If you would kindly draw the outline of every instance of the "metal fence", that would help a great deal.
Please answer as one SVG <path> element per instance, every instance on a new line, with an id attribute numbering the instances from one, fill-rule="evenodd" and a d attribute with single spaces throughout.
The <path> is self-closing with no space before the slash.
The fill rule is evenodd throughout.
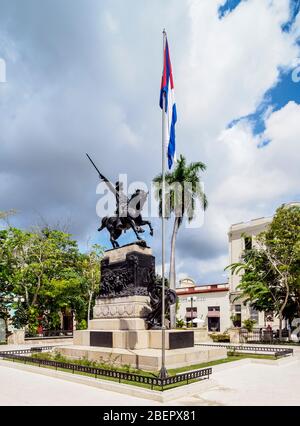
<path id="1" fill-rule="evenodd" d="M 48 352 L 57 346 L 41 346 L 43 347 L 35 346 L 37 347 L 33 347 L 25 349 L 16 349 L 0 351 L 0 357 L 3 357 L 3 355 L 14 355 L 29 354 L 39 352 Z"/>
<path id="2" fill-rule="evenodd" d="M 40 333 L 34 333 L 26 332 L 25 335 L 25 339 L 33 339 L 59 337 L 65 337 L 63 338 L 73 337 L 73 331 L 71 330 L 44 330 Z"/>
<path id="3" fill-rule="evenodd" d="M 267 346 L 255 346 L 239 345 L 217 344 L 211 344 L 199 343 L 194 345 L 197 345 L 195 346 L 217 347 L 221 347 L 225 348 L 229 351 L 243 353 L 266 353 L 272 355 L 273 355 L 277 358 L 293 355 L 294 351 L 292 348 L 282 348 Z"/>
<path id="4" fill-rule="evenodd" d="M 162 391 L 164 391 L 166 387 L 181 383 L 189 384 L 191 381 L 204 379 L 208 379 L 212 373 L 212 368 L 206 368 L 180 374 L 163 379 L 156 377 L 145 376 L 132 373 L 104 369 L 76 364 L 60 362 L 51 360 L 47 360 L 19 355 L 15 353 L 4 352 L 0 352 L 0 357 L 4 359 L 15 361 L 20 361 L 26 364 L 34 364 L 39 366 L 52 367 L 56 369 L 69 370 L 74 374 L 75 372 L 93 375 L 96 379 L 100 376 L 114 379 L 121 383 L 121 380 L 148 385 L 152 390 L 157 387 Z"/>
<path id="5" fill-rule="evenodd" d="M 239 333 L 239 339 L 240 343 L 259 343 L 270 344 L 286 342 L 289 340 L 289 332 L 286 330 L 282 330 L 282 337 L 280 340 L 278 330 L 276 331 L 265 329 L 256 329 L 250 332 L 242 328 Z"/>

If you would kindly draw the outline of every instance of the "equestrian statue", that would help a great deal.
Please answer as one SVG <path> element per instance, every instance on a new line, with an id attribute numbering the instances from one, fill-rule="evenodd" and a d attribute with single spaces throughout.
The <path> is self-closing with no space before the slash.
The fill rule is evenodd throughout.
<path id="1" fill-rule="evenodd" d="M 118 182 L 114 185 L 103 175 L 100 172 L 93 161 L 87 153 L 86 155 L 98 173 L 100 179 L 105 182 L 110 191 L 114 194 L 116 201 L 116 208 L 115 215 L 111 216 L 106 216 L 102 218 L 101 226 L 97 230 L 101 231 L 106 228 L 110 235 L 110 240 L 114 249 L 119 247 L 117 240 L 123 232 L 125 232 L 129 229 L 133 230 L 138 241 L 145 245 L 145 241 L 138 235 L 144 232 L 143 226 L 147 225 L 150 231 L 150 235 L 153 236 L 153 229 L 150 221 L 144 220 L 142 217 L 141 212 L 148 196 L 148 192 L 138 189 L 128 198 L 124 192 L 122 182 Z"/>

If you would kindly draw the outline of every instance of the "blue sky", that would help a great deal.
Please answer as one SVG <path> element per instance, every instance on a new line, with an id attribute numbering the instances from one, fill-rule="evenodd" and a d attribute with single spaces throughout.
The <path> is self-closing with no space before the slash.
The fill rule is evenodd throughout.
<path id="1" fill-rule="evenodd" d="M 290 70 L 280 71 L 279 80 L 275 86 L 267 90 L 263 97 L 262 101 L 258 106 L 254 112 L 246 116 L 235 119 L 228 124 L 229 128 L 233 126 L 241 120 L 245 119 L 251 122 L 254 135 L 263 135 L 265 128 L 265 115 L 268 110 L 276 111 L 281 109 L 291 101 L 300 104 L 300 84 L 293 81 L 292 76 L 293 71 Z M 270 141 L 266 139 L 262 139 L 257 148 L 261 148 L 267 145 Z"/>
<path id="2" fill-rule="evenodd" d="M 244 117 L 238 117 L 229 123 L 229 127 L 235 125 L 239 120 L 246 119 L 252 123 L 253 131 L 253 135 L 262 135 L 265 129 L 265 115 L 268 110 L 276 111 L 281 109 L 291 101 L 295 101 L 298 105 L 300 102 L 300 87 L 298 83 L 293 80 L 292 76 L 293 70 L 289 69 L 281 69 L 276 84 L 265 92 L 261 101 L 254 112 Z M 300 10 L 300 0 L 290 0 L 289 8 L 290 6 L 289 18 L 281 26 L 282 32 L 289 33 L 293 28 L 293 26 Z M 227 0 L 219 8 L 219 15 L 220 19 L 225 19 L 228 14 L 229 14 L 237 8 L 242 1 L 249 1 L 247 0 Z M 266 139 L 262 139 L 257 147 L 262 148 L 267 145 L 270 141 Z M 295 42 L 300 44 L 300 38 Z"/>
<path id="3" fill-rule="evenodd" d="M 300 64 L 299 40 L 300 34 L 299 0 L 245 0 L 241 1 L 205 0 L 154 0 L 150 2 L 115 0 L 43 0 L 0 0 L 0 56 L 7 64 L 7 83 L 0 83 L 0 210 L 17 209 L 18 213 L 12 220 L 13 224 L 24 228 L 43 223 L 66 225 L 84 250 L 88 239 L 109 246 L 108 234 L 96 232 L 100 221 L 96 214 L 96 204 L 99 198 L 96 192 L 97 176 L 85 157 L 85 151 L 90 154 L 105 175 L 115 182 L 119 172 L 127 173 L 130 182 L 143 181 L 148 185 L 160 169 L 161 113 L 158 104 L 162 62 L 162 29 L 167 28 L 174 78 L 178 117 L 177 126 L 177 152 L 185 155 L 188 161 L 200 160 L 208 165 L 203 180 L 209 203 L 203 226 L 195 230 L 183 227 L 178 234 L 177 259 L 178 277 L 190 276 L 200 283 L 225 281 L 224 267 L 228 264 L 228 229 L 231 224 L 273 214 L 281 203 L 299 199 L 299 169 L 300 83 L 292 82 L 291 74 Z M 145 237 L 153 249 L 159 271 L 160 261 L 160 222 L 153 218 L 155 235 L 152 239 L 145 231 Z M 129 232 L 120 242 L 127 242 L 131 237 Z M 168 222 L 168 242 L 172 222 Z"/>

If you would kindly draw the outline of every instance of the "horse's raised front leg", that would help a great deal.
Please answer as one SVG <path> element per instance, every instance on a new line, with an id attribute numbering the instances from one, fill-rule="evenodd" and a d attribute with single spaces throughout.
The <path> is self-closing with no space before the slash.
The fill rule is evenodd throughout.
<path id="1" fill-rule="evenodd" d="M 140 224 L 142 226 L 147 225 L 149 226 L 150 234 L 152 237 L 153 235 L 153 228 L 150 221 L 144 220 L 142 220 Z"/>
<path id="2" fill-rule="evenodd" d="M 134 222 L 131 218 L 128 218 L 129 222 L 129 223 L 135 234 L 137 239 L 140 240 L 141 240 L 141 238 L 138 234 L 138 232 Z"/>

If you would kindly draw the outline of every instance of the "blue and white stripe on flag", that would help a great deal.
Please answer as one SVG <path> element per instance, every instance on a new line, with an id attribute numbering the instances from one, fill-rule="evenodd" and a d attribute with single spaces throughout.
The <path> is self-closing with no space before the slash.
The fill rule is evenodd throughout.
<path id="1" fill-rule="evenodd" d="M 172 72 L 172 68 L 170 59 L 168 43 L 167 38 L 166 40 L 164 50 L 164 62 L 162 78 L 161 84 L 160 101 L 160 106 L 163 111 L 163 108 L 166 115 L 165 119 L 166 123 L 166 138 L 168 142 L 168 166 L 170 170 L 175 160 L 176 162 L 175 128 L 175 125 L 177 121 L 177 115 L 175 99 L 173 77 Z"/>

